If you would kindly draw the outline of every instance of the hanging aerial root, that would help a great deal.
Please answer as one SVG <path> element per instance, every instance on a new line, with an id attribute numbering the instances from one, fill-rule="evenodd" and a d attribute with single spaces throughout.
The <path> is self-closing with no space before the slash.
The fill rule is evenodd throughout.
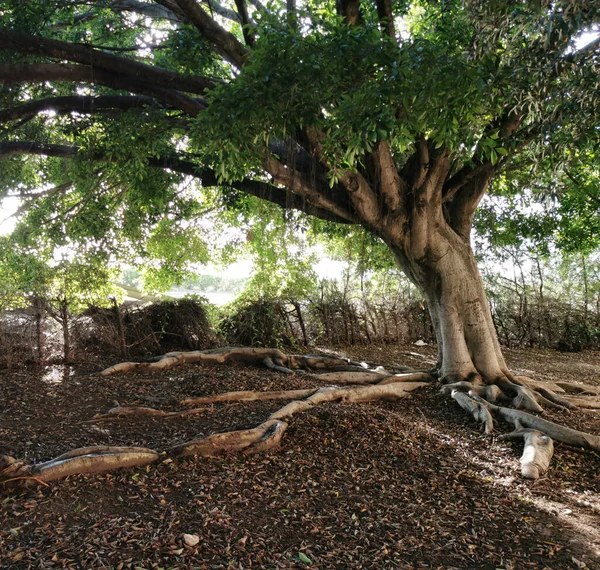
<path id="1" fill-rule="evenodd" d="M 538 430 L 520 428 L 508 434 L 501 435 L 498 440 L 521 440 L 525 443 L 523 453 L 520 459 L 521 467 L 521 473 L 524 478 L 537 479 L 546 473 L 549 467 L 554 451 L 554 447 L 552 439 L 542 432 Z"/>
<path id="2" fill-rule="evenodd" d="M 0 457 L 0 466 L 5 465 L 0 472 L 0 482 L 9 485 L 13 482 L 21 485 L 29 483 L 46 482 L 76 474 L 87 474 L 103 472 L 121 468 L 145 465 L 156 461 L 160 454 L 153 450 L 145 448 L 95 446 L 72 450 L 47 462 L 31 465 L 6 456 Z"/>

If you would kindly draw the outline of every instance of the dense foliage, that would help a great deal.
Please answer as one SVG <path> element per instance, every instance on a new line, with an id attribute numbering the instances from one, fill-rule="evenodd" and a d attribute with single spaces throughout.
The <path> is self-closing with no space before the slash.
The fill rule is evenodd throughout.
<path id="1" fill-rule="evenodd" d="M 474 210 L 490 187 L 475 226 L 495 246 L 514 247 L 529 239 L 543 256 L 556 247 L 588 255 L 597 247 L 598 153 L 600 15 L 597 3 L 584 1 L 524 2 L 447 0 L 290 2 L 159 0 L 57 2 L 1 0 L 0 5 L 0 184 L 4 195 L 21 199 L 19 225 L 4 247 L 20 254 L 18 262 L 7 257 L 1 270 L 19 283 L 2 289 L 31 293 L 37 288 L 56 289 L 48 280 L 67 282 L 65 263 L 57 264 L 66 251 L 76 251 L 78 261 L 67 270 L 92 275 L 97 283 L 80 285 L 88 291 L 99 287 L 118 261 L 143 267 L 146 286 L 161 289 L 183 279 L 196 263 L 217 257 L 228 259 L 239 249 L 261 260 L 250 285 L 258 298 L 305 298 L 315 286 L 308 251 L 317 238 L 326 238 L 330 248 L 360 258 L 362 275 L 404 259 L 414 282 L 417 272 L 420 208 L 435 207 L 452 233 L 468 242 Z M 430 225 L 428 240 L 438 239 Z"/>

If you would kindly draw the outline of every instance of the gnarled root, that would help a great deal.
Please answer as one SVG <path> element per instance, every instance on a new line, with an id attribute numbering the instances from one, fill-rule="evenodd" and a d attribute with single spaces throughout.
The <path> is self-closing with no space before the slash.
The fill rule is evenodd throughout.
<path id="1" fill-rule="evenodd" d="M 91 419 L 86 421 L 86 423 L 92 423 L 132 418 L 160 418 L 165 419 L 183 417 L 191 415 L 195 415 L 204 412 L 205 408 L 199 408 L 177 412 L 169 412 L 147 407 L 126 407 L 116 406 L 104 414 L 98 415 Z"/>
<path id="2" fill-rule="evenodd" d="M 285 399 L 294 399 L 307 397 L 313 394 L 318 388 L 312 388 L 308 389 L 283 391 L 242 391 L 225 393 L 212 396 L 189 398 L 184 399 L 179 402 L 183 405 L 190 405 L 209 404 L 223 402 L 254 401 L 261 401 Z"/>
<path id="3" fill-rule="evenodd" d="M 129 362 L 120 363 L 110 367 L 100 373 L 105 376 L 121 372 L 124 373 L 139 368 L 154 370 L 161 370 L 168 369 L 180 364 L 189 363 L 210 363 L 217 364 L 234 361 L 254 364 L 290 374 L 295 369 L 312 370 L 330 370 L 350 372 L 364 372 L 365 368 L 359 365 L 352 364 L 347 360 L 335 357 L 318 355 L 287 355 L 278 349 L 262 348 L 225 347 L 221 348 L 200 351 L 182 352 L 170 352 L 141 363 Z"/>
<path id="4" fill-rule="evenodd" d="M 541 431 L 521 428 L 514 431 L 508 434 L 501 435 L 498 440 L 523 440 L 524 444 L 524 448 L 522 456 L 520 460 L 521 466 L 521 473 L 524 478 L 536 479 L 545 474 L 549 467 L 554 451 L 553 440 Z"/>
<path id="5" fill-rule="evenodd" d="M 286 422 L 270 419 L 255 428 L 211 435 L 203 439 L 183 443 L 167 450 L 168 455 L 175 456 L 188 456 L 192 455 L 212 456 L 244 450 L 246 452 L 263 452 L 278 446 L 282 436 L 288 426 Z"/>
<path id="6" fill-rule="evenodd" d="M 97 473 L 126 467 L 146 465 L 155 461 L 159 458 L 159 453 L 148 448 L 95 446 L 75 449 L 44 463 L 29 465 L 6 456 L 0 457 L 0 466 L 6 465 L 0 472 L 0 483 L 8 484 L 13 483 L 27 484 L 33 482 L 46 482 L 76 474 L 84 474 Z"/>
<path id="7" fill-rule="evenodd" d="M 471 414 L 476 421 L 484 424 L 486 434 L 493 432 L 493 419 L 486 405 L 481 401 L 477 401 L 465 393 L 456 389 L 452 389 L 450 393 L 452 398 L 466 411 Z M 445 386 L 443 390 L 449 387 Z"/>
<path id="8" fill-rule="evenodd" d="M 456 400 L 459 405 L 473 416 L 475 420 L 484 424 L 487 433 L 491 433 L 493 429 L 492 413 L 515 426 L 515 431 L 500 438 L 507 439 L 523 439 L 525 443 L 525 450 L 521 460 L 522 466 L 522 476 L 529 478 L 537 478 L 546 472 L 553 454 L 553 440 L 572 446 L 600 451 L 600 436 L 574 430 L 522 411 L 496 405 L 487 401 L 476 393 L 477 387 L 467 393 L 464 391 L 468 383 L 456 383 L 454 388 L 450 385 L 442 387 L 442 391 L 451 393 L 452 398 Z"/>

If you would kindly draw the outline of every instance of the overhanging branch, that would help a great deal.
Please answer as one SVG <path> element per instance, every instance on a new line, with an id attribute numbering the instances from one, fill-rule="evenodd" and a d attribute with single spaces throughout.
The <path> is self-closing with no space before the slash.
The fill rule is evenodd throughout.
<path id="1" fill-rule="evenodd" d="M 346 217 L 331 212 L 313 203 L 305 197 L 293 193 L 284 188 L 261 181 L 247 178 L 240 181 L 224 183 L 220 182 L 213 170 L 202 167 L 190 161 L 183 160 L 176 156 L 160 157 L 152 157 L 148 158 L 148 166 L 155 168 L 166 169 L 196 178 L 206 187 L 214 187 L 231 188 L 273 203 L 285 209 L 294 209 L 327 221 L 346 224 L 354 222 Z M 10 156 L 21 155 L 34 155 L 68 159 L 73 158 L 80 151 L 79 147 L 66 145 L 40 143 L 31 141 L 20 141 L 18 142 L 0 142 L 0 159 Z M 98 155 L 96 160 L 105 160 L 102 156 Z"/>
<path id="2" fill-rule="evenodd" d="M 158 67 L 152 66 L 130 59 L 77 44 L 66 42 L 5 30 L 0 30 L 0 50 L 8 50 L 20 53 L 55 58 L 90 66 L 96 72 L 100 70 L 129 79 L 133 82 L 142 82 L 166 89 L 201 94 L 213 88 L 216 84 L 213 80 L 205 77 L 185 75 Z"/>
<path id="3" fill-rule="evenodd" d="M 82 82 L 107 86 L 117 90 L 123 90 L 149 96 L 173 108 L 179 109 L 192 116 L 196 116 L 207 106 L 202 99 L 194 99 L 184 94 L 174 90 L 161 88 L 148 83 L 138 82 L 127 77 L 95 69 L 90 66 L 73 64 L 0 64 L 0 83 L 11 84 L 30 82 L 40 83 L 46 81 Z"/>
<path id="4" fill-rule="evenodd" d="M 89 113 L 111 109 L 126 110 L 145 107 L 155 104 L 155 99 L 144 96 L 65 96 L 63 97 L 54 97 L 31 101 L 22 105 L 0 110 L 0 123 L 33 116 L 44 111 L 53 111 L 57 113 L 66 113 L 70 112 Z"/>
<path id="5" fill-rule="evenodd" d="M 212 19 L 202 7 L 194 0 L 172 0 L 179 8 L 196 29 L 208 40 L 212 43 L 216 50 L 222 54 L 226 59 L 236 66 L 241 67 L 245 62 L 248 56 L 248 52 L 241 42 L 232 34 L 219 25 L 216 21 Z M 165 5 L 165 0 L 155 0 L 160 4 Z"/>

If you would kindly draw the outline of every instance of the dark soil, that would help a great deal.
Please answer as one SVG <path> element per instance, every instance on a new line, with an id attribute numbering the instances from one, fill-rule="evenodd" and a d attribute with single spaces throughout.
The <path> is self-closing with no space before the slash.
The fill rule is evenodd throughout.
<path id="1" fill-rule="evenodd" d="M 144 468 L 123 470 L 102 475 L 71 477 L 30 491 L 6 491 L 0 497 L 0 568 L 155 569 L 228 568 L 378 568 L 600 569 L 600 457 L 558 445 L 549 474 L 535 483 L 519 478 L 519 448 L 484 436 L 471 418 L 432 385 L 399 402 L 319 406 L 294 418 L 279 450 L 268 455 L 237 455 L 212 459 L 165 460 Z M 0 453 L 35 462 L 47 460 L 75 447 L 91 445 L 137 445 L 161 450 L 178 443 L 213 433 L 256 426 L 283 403 L 265 402 L 210 405 L 202 414 L 180 418 L 86 422 L 116 405 L 148 405 L 167 410 L 182 409 L 166 403 L 150 405 L 144 397 L 181 398 L 238 390 L 277 390 L 315 386 L 314 380 L 234 365 L 181 367 L 162 373 L 141 373 L 103 378 L 97 375 L 101 364 L 70 371 L 55 367 L 38 376 L 18 370 L 0 375 Z M 540 379 L 599 383 L 600 353 L 561 354 L 553 351 L 509 350 L 505 354 L 514 371 Z M 370 346 L 339 349 L 338 353 L 371 361 L 427 369 L 436 358 L 433 347 Z M 546 411 L 545 417 L 600 435 L 600 413 L 578 412 L 567 414 Z M 198 545 L 186 546 L 183 534 L 198 535 Z"/>

